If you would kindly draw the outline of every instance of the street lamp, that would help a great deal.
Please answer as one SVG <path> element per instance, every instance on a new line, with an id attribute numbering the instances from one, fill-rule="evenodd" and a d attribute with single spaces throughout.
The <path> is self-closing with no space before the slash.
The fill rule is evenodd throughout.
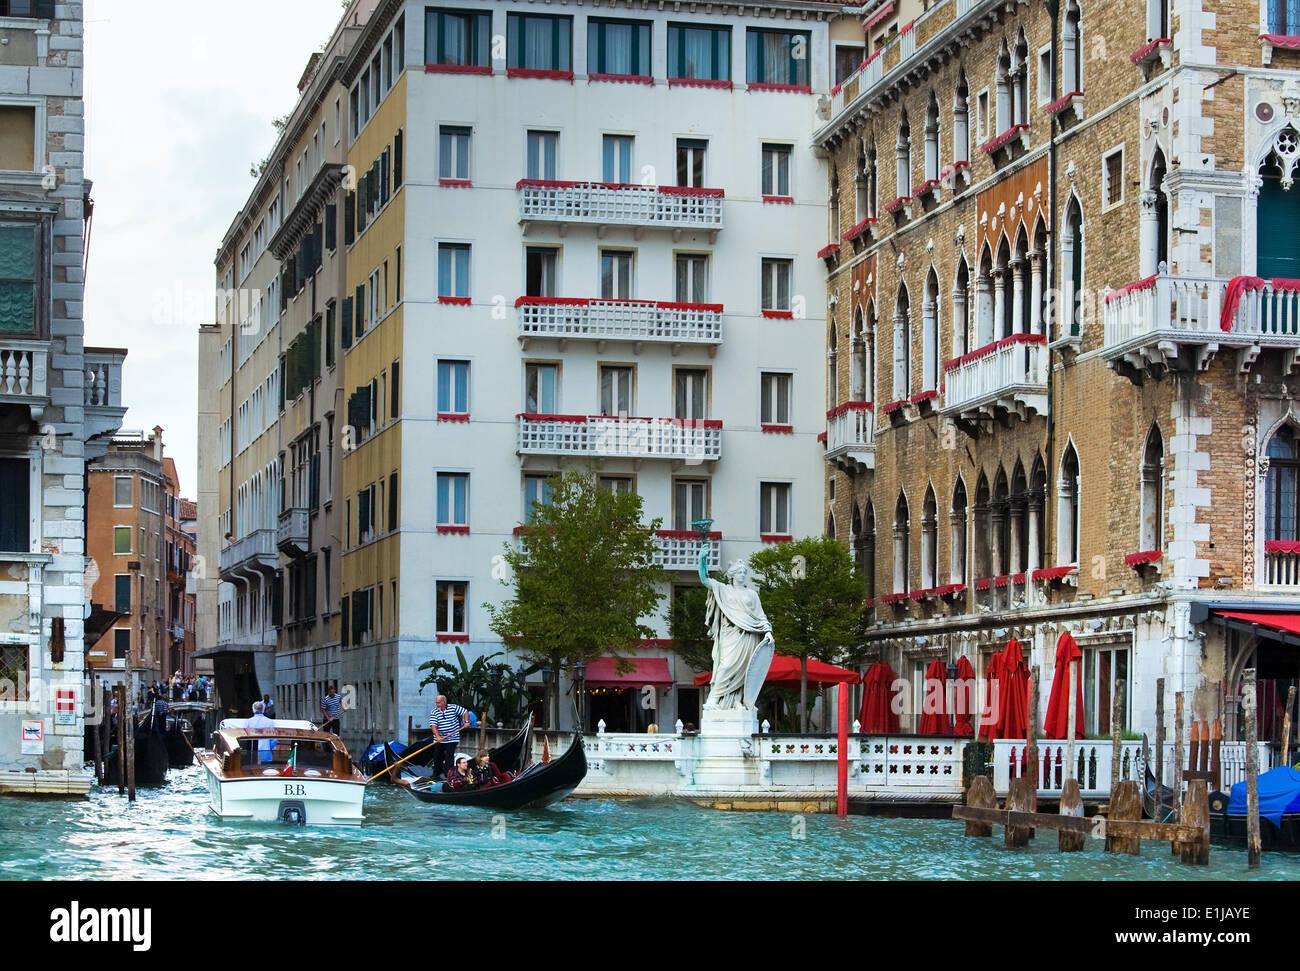
<path id="1" fill-rule="evenodd" d="M 553 724 L 554 716 L 553 707 L 551 699 L 551 683 L 553 672 L 549 664 L 544 664 L 541 669 L 541 673 L 544 687 L 544 696 L 546 700 L 546 709 L 548 726 Z"/>
<path id="2" fill-rule="evenodd" d="M 578 660 L 574 665 L 574 669 L 576 681 L 577 693 L 578 724 L 579 730 L 585 730 L 584 701 L 585 664 L 582 660 Z"/>

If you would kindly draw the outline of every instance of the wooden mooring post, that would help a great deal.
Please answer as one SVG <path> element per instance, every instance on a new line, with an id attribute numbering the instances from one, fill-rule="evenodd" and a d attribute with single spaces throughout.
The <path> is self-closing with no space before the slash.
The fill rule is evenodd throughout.
<path id="1" fill-rule="evenodd" d="M 126 760 L 125 756 L 127 735 L 126 734 L 126 724 L 127 714 L 125 702 L 126 698 L 125 685 L 116 685 L 113 689 L 114 696 L 117 701 L 118 722 L 116 736 L 118 757 L 117 766 L 117 779 L 119 794 L 125 794 L 126 774 Z"/>
<path id="2" fill-rule="evenodd" d="M 997 803 L 996 796 L 990 779 L 986 775 L 978 774 L 974 779 L 966 794 L 966 803 L 967 807 L 978 809 L 997 809 Z M 985 823 L 968 820 L 965 825 L 965 835 L 969 837 L 992 837 L 992 824 Z"/>
<path id="3" fill-rule="evenodd" d="M 1124 718 L 1124 681 L 1116 680 L 1114 684 L 1111 711 L 1112 743 L 1112 757 L 1110 790 L 1113 804 L 1113 797 L 1119 786 L 1123 748 L 1122 743 L 1122 730 Z"/>
<path id="4" fill-rule="evenodd" d="M 1165 710 L 1164 705 L 1165 683 L 1163 677 L 1156 680 L 1156 721 L 1155 750 L 1154 757 L 1157 786 L 1164 785 L 1164 753 L 1165 731 Z"/>
<path id="5" fill-rule="evenodd" d="M 1184 763 L 1183 758 L 1184 716 L 1184 701 L 1182 692 L 1175 692 L 1175 741 L 1173 759 L 1175 769 L 1174 776 L 1174 803 L 1179 821 L 1181 821 L 1181 808 L 1183 800 L 1183 786 L 1182 775 Z M 1180 848 L 1176 841 L 1171 844 L 1171 855 L 1180 855 Z"/>
<path id="6" fill-rule="evenodd" d="M 120 716 L 126 720 L 126 744 L 120 756 L 120 762 L 125 768 L 128 801 L 134 802 L 136 798 L 135 753 L 135 739 L 137 726 L 134 711 L 127 709 L 122 712 Z"/>
<path id="7" fill-rule="evenodd" d="M 1209 863 L 1210 844 L 1209 837 L 1209 811 L 1207 783 L 1203 780 L 1193 780 L 1188 785 L 1187 794 L 1180 817 L 1180 821 L 1201 834 L 1195 838 L 1176 843 L 1180 849 L 1179 855 L 1182 862 L 1190 864 L 1205 865 Z"/>
<path id="8" fill-rule="evenodd" d="M 1295 699 L 1296 687 L 1293 683 L 1288 690 L 1283 722 L 1282 765 L 1289 766 L 1290 739 L 1292 720 L 1292 712 Z"/>
<path id="9" fill-rule="evenodd" d="M 100 716 L 92 731 L 93 740 L 92 744 L 95 776 L 97 784 L 103 784 L 103 764 L 102 735 L 103 721 L 107 714 L 106 707 L 99 707 L 97 703 L 103 699 L 96 696 L 99 688 L 97 679 L 92 672 L 88 701 L 96 707 Z"/>
<path id="10" fill-rule="evenodd" d="M 1249 870 L 1260 867 L 1261 843 L 1259 812 L 1256 678 L 1256 668 L 1246 668 L 1243 674 L 1243 687 L 1242 706 L 1245 725 L 1247 802 L 1247 859 Z"/>

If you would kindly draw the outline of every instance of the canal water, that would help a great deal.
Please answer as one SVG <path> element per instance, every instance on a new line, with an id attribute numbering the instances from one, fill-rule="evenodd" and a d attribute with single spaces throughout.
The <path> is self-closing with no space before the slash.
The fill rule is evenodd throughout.
<path id="1" fill-rule="evenodd" d="M 114 789 L 94 790 L 88 800 L 73 802 L 0 797 L 0 880 L 249 879 L 413 880 L 460 879 L 677 879 L 1058 880 L 1073 879 L 1134 881 L 1300 879 L 1300 855 L 1265 853 L 1262 869 L 1249 874 L 1243 850 L 1214 847 L 1209 868 L 1185 867 L 1172 859 L 1167 844 L 1148 844 L 1140 858 L 1104 854 L 1099 841 L 1089 840 L 1087 853 L 1058 854 L 1054 836 L 1045 834 L 1020 851 L 1003 849 L 999 829 L 992 840 L 964 839 L 962 824 L 946 821 L 715 811 L 674 800 L 572 800 L 545 811 L 507 815 L 460 807 L 427 806 L 392 786 L 373 787 L 366 797 L 366 821 L 361 828 L 335 829 L 223 823 L 209 813 L 202 768 L 171 771 L 166 787 L 142 791 L 133 807 Z"/>

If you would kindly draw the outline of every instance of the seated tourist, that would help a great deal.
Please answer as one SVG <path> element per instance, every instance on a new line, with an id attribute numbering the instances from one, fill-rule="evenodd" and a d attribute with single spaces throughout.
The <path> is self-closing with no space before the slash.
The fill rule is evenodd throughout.
<path id="1" fill-rule="evenodd" d="M 456 759 L 455 766 L 446 772 L 446 787 L 452 790 L 470 788 L 469 775 L 469 761 L 467 757 L 461 756 Z"/>
<path id="2" fill-rule="evenodd" d="M 490 786 L 502 781 L 500 774 L 490 760 L 490 753 L 482 748 L 477 754 L 476 758 L 469 771 L 470 786 L 476 789 Z"/>

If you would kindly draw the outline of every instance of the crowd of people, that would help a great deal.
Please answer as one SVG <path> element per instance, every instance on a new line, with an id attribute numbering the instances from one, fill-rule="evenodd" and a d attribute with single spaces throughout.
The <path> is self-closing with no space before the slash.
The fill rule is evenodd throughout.
<path id="1" fill-rule="evenodd" d="M 202 675 L 196 677 L 183 675 L 181 671 L 177 671 L 165 681 L 160 680 L 142 689 L 141 710 L 148 710 L 150 701 L 157 699 L 176 701 L 211 702 L 214 683 L 212 678 Z"/>

